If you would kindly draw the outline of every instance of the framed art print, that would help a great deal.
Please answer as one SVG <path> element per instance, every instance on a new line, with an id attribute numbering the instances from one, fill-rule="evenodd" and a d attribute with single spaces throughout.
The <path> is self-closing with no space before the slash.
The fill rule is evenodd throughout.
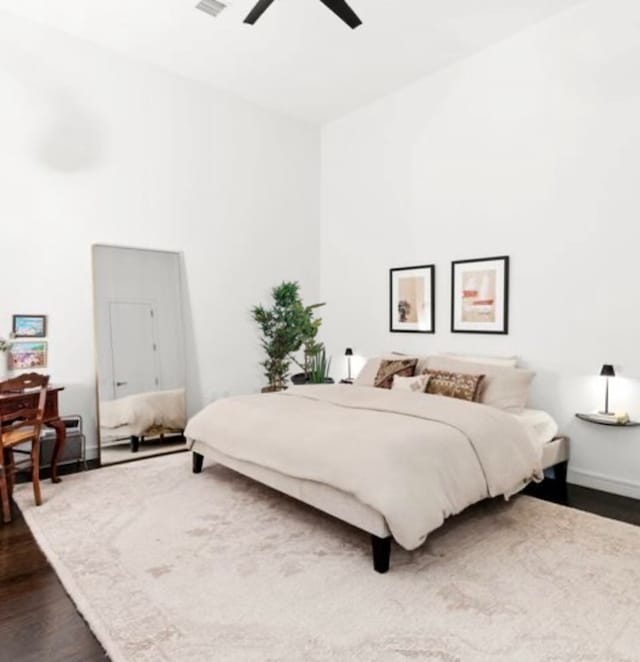
<path id="1" fill-rule="evenodd" d="M 47 367 L 47 341 L 41 341 L 33 342 L 27 341 L 20 341 L 12 343 L 8 353 L 8 370 L 38 369 Z"/>
<path id="2" fill-rule="evenodd" d="M 430 265 L 390 269 L 390 332 L 431 333 L 435 333 L 435 265 Z"/>
<path id="3" fill-rule="evenodd" d="M 456 261 L 452 263 L 452 292 L 451 331 L 459 333 L 483 333 L 508 334 L 509 263 L 509 256 L 496 257 Z"/>
<path id="4" fill-rule="evenodd" d="M 46 337 L 47 326 L 46 321 L 47 319 L 45 315 L 13 315 L 12 334 L 14 338 L 42 338 Z"/>

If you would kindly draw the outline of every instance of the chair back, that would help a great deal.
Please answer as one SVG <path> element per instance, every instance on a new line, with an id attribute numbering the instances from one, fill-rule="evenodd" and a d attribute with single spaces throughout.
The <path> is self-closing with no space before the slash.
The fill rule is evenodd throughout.
<path id="1" fill-rule="evenodd" d="M 37 407 L 28 406 L 0 416 L 0 432 L 5 432 L 9 430 L 28 426 L 34 428 L 33 433 L 38 439 L 42 426 L 48 386 L 50 377 L 36 373 L 28 373 L 0 382 L 0 395 L 21 394 L 31 391 L 37 396 Z M 6 420 L 8 424 L 4 425 Z"/>

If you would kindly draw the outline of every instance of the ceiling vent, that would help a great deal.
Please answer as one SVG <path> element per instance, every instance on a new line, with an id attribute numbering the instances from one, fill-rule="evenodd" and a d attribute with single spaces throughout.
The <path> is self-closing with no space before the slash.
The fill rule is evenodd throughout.
<path id="1" fill-rule="evenodd" d="M 227 5 L 222 2 L 218 0 L 201 0 L 195 7 L 215 17 L 219 15 L 227 6 Z"/>

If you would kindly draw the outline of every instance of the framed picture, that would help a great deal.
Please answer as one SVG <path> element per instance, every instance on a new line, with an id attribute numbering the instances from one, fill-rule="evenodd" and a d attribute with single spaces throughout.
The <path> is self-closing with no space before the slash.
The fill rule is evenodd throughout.
<path id="1" fill-rule="evenodd" d="M 43 341 L 20 341 L 12 343 L 8 353 L 8 366 L 9 370 L 39 369 L 47 367 L 47 342 Z"/>
<path id="2" fill-rule="evenodd" d="M 509 256 L 497 257 L 458 261 L 452 262 L 452 290 L 451 331 L 459 333 L 483 333 L 508 334 L 509 265 Z"/>
<path id="3" fill-rule="evenodd" d="M 12 335 L 16 338 L 42 338 L 46 337 L 47 325 L 47 319 L 45 315 L 13 315 L 13 322 Z"/>
<path id="4" fill-rule="evenodd" d="M 435 333 L 435 265 L 424 265 L 412 267 L 390 269 L 390 332 Z"/>

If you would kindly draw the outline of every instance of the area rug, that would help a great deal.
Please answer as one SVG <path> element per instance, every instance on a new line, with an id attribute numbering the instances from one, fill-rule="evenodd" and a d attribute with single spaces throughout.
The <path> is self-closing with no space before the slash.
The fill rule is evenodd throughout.
<path id="1" fill-rule="evenodd" d="M 394 661 L 483 662 L 628 662 L 640 659 L 640 528 L 522 496 L 509 502 L 489 501 L 450 520 L 417 551 L 410 554 L 394 546 L 390 573 L 383 576 L 372 571 L 368 535 L 221 467 L 210 466 L 200 475 L 191 474 L 189 454 L 177 454 L 70 476 L 57 486 L 45 482 L 44 505 L 34 508 L 30 484 L 18 487 L 15 497 L 37 539 L 78 608 L 114 662 Z"/>

